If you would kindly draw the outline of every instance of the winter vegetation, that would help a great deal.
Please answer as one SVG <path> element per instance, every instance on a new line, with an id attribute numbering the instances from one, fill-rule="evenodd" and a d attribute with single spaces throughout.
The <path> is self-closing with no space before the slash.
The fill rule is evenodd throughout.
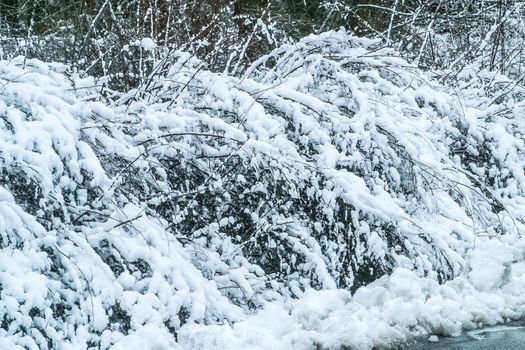
<path id="1" fill-rule="evenodd" d="M 524 5 L 521 1 L 431 0 L 351 1 L 237 0 L 3 0 L 0 5 L 0 349 L 387 349 L 405 345 L 417 337 L 454 336 L 466 330 L 525 318 L 525 168 Z"/>

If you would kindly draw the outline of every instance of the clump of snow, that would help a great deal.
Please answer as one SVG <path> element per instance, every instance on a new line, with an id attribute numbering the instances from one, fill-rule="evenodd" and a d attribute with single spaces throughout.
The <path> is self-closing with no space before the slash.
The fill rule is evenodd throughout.
<path id="1" fill-rule="evenodd" d="M 479 290 L 489 291 L 501 287 L 503 283 L 507 283 L 512 269 L 511 264 L 515 258 L 513 252 L 509 247 L 498 241 L 494 240 L 480 240 L 471 257 L 469 279 L 475 287 Z"/>
<path id="2" fill-rule="evenodd" d="M 140 43 L 140 45 L 144 50 L 149 51 L 153 51 L 157 48 L 157 44 L 150 38 L 143 38 Z"/>
<path id="3" fill-rule="evenodd" d="M 435 343 L 439 341 L 439 338 L 435 335 L 433 335 L 429 337 L 428 340 L 430 342 Z"/>

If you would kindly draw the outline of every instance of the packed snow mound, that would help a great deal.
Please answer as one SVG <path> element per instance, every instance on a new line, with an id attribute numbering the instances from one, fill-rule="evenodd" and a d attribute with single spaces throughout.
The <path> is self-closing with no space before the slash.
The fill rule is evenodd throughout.
<path id="1" fill-rule="evenodd" d="M 396 349 L 418 338 L 427 338 L 431 335 L 430 340 L 438 341 L 438 336 L 459 336 L 463 331 L 475 329 L 483 325 L 493 325 L 525 317 L 525 264 L 523 260 L 525 252 L 525 240 L 502 241 L 482 238 L 473 251 L 475 256 L 493 254 L 496 258 L 487 270 L 486 260 L 473 257 L 472 271 L 484 271 L 484 283 L 478 286 L 479 279 L 460 276 L 441 285 L 436 280 L 417 276 L 413 271 L 398 267 L 393 273 L 357 290 L 354 296 L 344 290 L 307 291 L 302 298 L 291 303 L 286 309 L 274 304 L 268 304 L 262 311 L 232 326 L 224 325 L 205 326 L 196 324 L 185 325 L 179 333 L 179 345 L 186 349 L 201 349 L 212 350 L 227 349 L 238 350 L 251 349 L 258 350 L 271 349 L 275 350 L 298 349 Z M 511 260 L 505 262 L 497 257 L 498 252 Z M 494 272 L 493 268 L 502 269 L 505 273 Z M 491 286 L 492 281 L 498 281 L 498 287 Z"/>
<path id="2" fill-rule="evenodd" d="M 433 294 L 441 290 L 440 283 L 453 278 L 468 278 L 473 288 L 500 289 L 508 277 L 509 253 L 492 262 L 489 281 L 471 261 L 490 262 L 486 253 L 470 254 L 479 236 L 491 236 L 495 242 L 518 237 L 523 227 L 524 162 L 523 121 L 522 91 L 518 88 L 506 93 L 506 79 L 470 68 L 452 83 L 440 84 L 434 75 L 417 69 L 373 41 L 356 38 L 343 31 L 308 37 L 293 45 L 283 46 L 256 62 L 240 77 L 211 72 L 189 54 L 179 53 L 169 65 L 157 61 L 152 77 L 135 90 L 121 94 L 101 87 L 96 80 L 69 73 L 66 67 L 21 58 L 0 62 L 0 247 L 0 310 L 3 322 L 0 331 L 3 348 L 57 349 L 150 347 L 171 348 L 190 345 L 201 332 L 222 331 L 258 309 L 271 310 L 239 324 L 224 336 L 241 337 L 236 330 L 247 331 L 270 313 L 283 320 L 283 328 L 273 329 L 275 342 L 306 322 L 320 322 L 331 305 L 353 304 L 351 293 L 375 281 L 427 283 Z M 312 298 L 314 288 L 330 300 L 305 321 L 294 313 Z M 357 346 L 347 331 L 335 339 Z M 297 348 L 308 347 L 309 339 L 289 345 Z"/>

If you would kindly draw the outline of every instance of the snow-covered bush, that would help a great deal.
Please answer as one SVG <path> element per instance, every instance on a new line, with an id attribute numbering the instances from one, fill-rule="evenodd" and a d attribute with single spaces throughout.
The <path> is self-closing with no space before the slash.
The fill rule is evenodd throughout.
<path id="1" fill-rule="evenodd" d="M 478 234 L 517 234 L 522 226 L 523 160 L 520 89 L 505 93 L 512 85 L 503 76 L 489 83 L 479 71 L 465 71 L 452 86 L 439 85 L 434 76 L 400 60 L 394 51 L 380 48 L 376 41 L 360 39 L 341 31 L 308 37 L 293 45 L 285 45 L 258 60 L 239 77 L 207 71 L 203 62 L 183 52 L 139 88 L 123 94 L 100 88 L 94 79 L 68 74 L 65 67 L 22 58 L 0 62 L 0 173 L 1 223 L 0 280 L 1 344 L 30 348 L 107 348 L 140 338 L 176 348 L 177 332 L 184 323 L 219 324 L 234 322 L 270 301 L 286 302 L 310 289 L 357 289 L 402 266 L 439 282 L 468 272 L 466 257 Z"/>
<path id="2" fill-rule="evenodd" d="M 2 178 L 0 277 L 1 293 L 0 307 L 2 316 L 2 348 L 17 348 L 40 349 L 100 347 L 105 348 L 118 341 L 131 330 L 135 331 L 152 324 L 164 325 L 154 336 L 169 340 L 182 321 L 212 321 L 233 320 L 239 317 L 239 312 L 195 267 L 179 242 L 166 235 L 162 222 L 144 213 L 144 204 L 127 201 L 123 195 L 117 196 L 111 191 L 113 183 L 125 168 L 105 170 L 101 163 L 112 164 L 101 155 L 98 159 L 89 144 L 89 130 L 99 127 L 91 118 L 101 113 L 111 113 L 109 109 L 98 102 L 84 103 L 83 98 L 91 99 L 90 90 L 71 84 L 59 66 L 49 66 L 37 61 L 18 59 L 11 62 L 2 62 L 0 70 L 2 86 L 0 112 L 2 122 L 0 151 Z M 112 147 L 120 148 L 120 157 L 136 157 L 124 141 L 113 140 Z M 102 132 L 96 135 L 104 143 Z M 97 116 L 98 124 L 104 120 Z"/>
<path id="3" fill-rule="evenodd" d="M 477 227 L 502 233 L 499 213 L 505 208 L 486 186 L 481 187 L 468 164 L 450 156 L 460 150 L 462 142 L 472 142 L 482 148 L 484 140 L 467 138 L 469 128 L 461 100 L 447 92 L 446 88 L 430 82 L 431 76 L 394 57 L 395 52 L 379 48 L 374 41 L 357 39 L 340 32 L 304 39 L 298 44 L 283 47 L 262 58 L 238 79 L 199 70 L 199 62 L 179 58 L 185 65 L 175 67 L 165 80 L 152 84 L 149 91 L 137 91 L 134 95 L 157 103 L 149 108 L 178 115 L 187 115 L 193 125 L 168 129 L 154 137 L 147 127 L 135 138 L 155 149 L 168 143 L 164 135 L 173 139 L 192 138 L 200 149 L 189 156 L 201 159 L 202 164 L 191 165 L 204 175 L 185 191 L 205 186 L 202 199 L 188 198 L 184 209 L 197 204 L 206 215 L 186 215 L 179 224 L 171 227 L 179 235 L 212 232 L 230 238 L 242 248 L 242 255 L 279 281 L 305 286 L 354 288 L 371 281 L 402 263 L 443 279 L 459 273 L 464 265 L 462 254 L 472 245 Z M 177 190 L 178 202 L 187 200 L 180 196 L 184 190 Z M 476 202 L 476 211 L 471 210 L 467 203 Z M 187 174 L 196 171 L 190 168 L 179 172 Z M 450 218 L 451 205 L 455 214 Z M 176 190 L 171 183 L 169 192 Z"/>

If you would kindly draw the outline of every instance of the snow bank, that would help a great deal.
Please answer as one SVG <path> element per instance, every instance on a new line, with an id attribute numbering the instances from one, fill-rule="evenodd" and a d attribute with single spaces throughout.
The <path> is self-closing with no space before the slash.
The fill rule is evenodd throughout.
<path id="1" fill-rule="evenodd" d="M 525 251 L 525 240 L 503 242 L 491 239 L 481 239 L 470 256 L 472 260 L 471 271 L 468 278 L 458 277 L 441 285 L 432 279 L 418 277 L 415 272 L 402 268 L 396 269 L 393 273 L 357 290 L 354 295 L 342 290 L 307 291 L 302 299 L 292 302 L 287 309 L 271 303 L 257 314 L 231 326 L 185 325 L 179 333 L 179 345 L 186 349 L 335 349 L 348 348 L 357 349 L 396 348 L 417 337 L 432 335 L 457 336 L 464 331 L 474 329 L 483 325 L 493 325 L 525 317 L 525 265 L 523 258 Z M 485 260 L 488 256 L 492 257 L 491 261 Z"/>

